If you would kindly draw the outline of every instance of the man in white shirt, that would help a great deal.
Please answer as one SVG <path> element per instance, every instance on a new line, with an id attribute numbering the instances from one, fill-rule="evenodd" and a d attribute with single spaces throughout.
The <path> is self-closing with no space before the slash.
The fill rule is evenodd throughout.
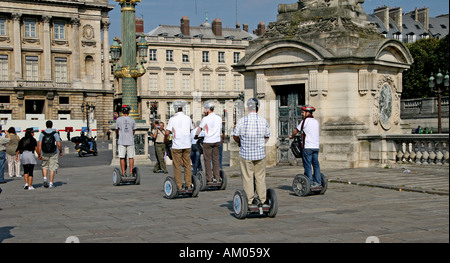
<path id="1" fill-rule="evenodd" d="M 302 137 L 302 158 L 304 169 L 304 173 L 309 179 L 311 183 L 311 188 L 317 188 L 322 186 L 321 178 L 320 165 L 318 160 L 319 150 L 319 122 L 313 117 L 313 113 L 316 109 L 311 106 L 307 105 L 302 107 L 302 117 L 303 119 L 290 137 L 292 139 L 296 134 L 300 132 Z M 312 173 L 312 166 L 314 169 L 314 173 Z"/>
<path id="2" fill-rule="evenodd" d="M 202 120 L 196 134 L 196 138 L 202 130 L 205 136 L 203 143 L 203 153 L 205 164 L 206 177 L 208 182 L 212 182 L 214 178 L 217 182 L 221 182 L 220 173 L 220 163 L 219 158 L 221 142 L 222 126 L 222 118 L 214 113 L 214 109 L 216 103 L 212 101 L 207 101 L 204 105 L 204 110 L 205 116 Z M 211 159 L 212 161 L 212 170 L 211 167 Z"/>
<path id="3" fill-rule="evenodd" d="M 169 120 L 165 135 L 167 139 L 171 131 L 173 136 L 172 143 L 172 154 L 174 170 L 174 175 L 178 190 L 183 189 L 183 184 L 181 177 L 181 166 L 183 163 L 184 169 L 185 184 L 184 188 L 187 190 L 193 189 L 192 181 L 191 164 L 190 156 L 191 150 L 191 140 L 190 133 L 193 128 L 192 121 L 189 116 L 185 115 L 183 112 L 183 108 L 186 103 L 183 101 L 175 101 L 173 104 L 176 114 Z"/>

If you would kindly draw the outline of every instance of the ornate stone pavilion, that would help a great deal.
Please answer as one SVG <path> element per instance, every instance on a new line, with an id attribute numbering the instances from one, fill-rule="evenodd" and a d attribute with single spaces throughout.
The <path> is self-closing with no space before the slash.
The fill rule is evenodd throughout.
<path id="1" fill-rule="evenodd" d="M 319 120 L 321 133 L 320 160 L 323 167 L 363 167 L 371 165 L 368 147 L 375 147 L 357 137 L 363 135 L 405 134 L 400 115 L 400 99 L 402 91 L 402 74 L 413 63 L 413 59 L 404 44 L 396 40 L 384 38 L 368 20 L 362 6 L 363 0 L 306 0 L 291 4 L 279 4 L 277 21 L 269 24 L 265 34 L 250 44 L 246 51 L 246 56 L 233 68 L 245 76 L 245 98 L 257 97 L 261 100 L 260 115 L 268 119 L 272 132 L 272 136 L 267 145 L 267 165 L 295 164 L 296 161 L 289 149 L 290 142 L 289 136 L 301 120 L 300 106 L 307 104 L 316 107 L 315 117 Z M 235 164 L 236 151 L 232 155 L 231 165 Z M 376 147 L 390 147 L 384 144 Z"/>

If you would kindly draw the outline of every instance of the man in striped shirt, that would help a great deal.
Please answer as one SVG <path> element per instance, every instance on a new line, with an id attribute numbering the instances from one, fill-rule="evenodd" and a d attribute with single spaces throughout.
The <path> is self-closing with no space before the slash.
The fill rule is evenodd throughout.
<path id="1" fill-rule="evenodd" d="M 244 190 L 248 198 L 249 205 L 253 204 L 255 193 L 255 187 L 260 200 L 264 204 L 266 201 L 266 184 L 265 180 L 266 168 L 266 161 L 265 144 L 270 136 L 270 129 L 267 120 L 263 119 L 257 114 L 259 107 L 259 102 L 256 98 L 252 98 L 247 101 L 247 105 L 249 114 L 245 117 L 240 119 L 237 124 L 234 131 L 233 137 L 240 147 L 240 161 Z"/>

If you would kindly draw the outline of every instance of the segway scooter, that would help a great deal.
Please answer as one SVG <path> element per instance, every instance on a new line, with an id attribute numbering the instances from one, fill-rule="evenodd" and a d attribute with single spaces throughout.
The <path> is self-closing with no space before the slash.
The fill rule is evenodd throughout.
<path id="1" fill-rule="evenodd" d="M 113 184 L 114 186 L 118 186 L 124 184 L 129 184 L 140 185 L 141 175 L 140 177 L 140 172 L 138 167 L 134 167 L 132 173 L 133 174 L 122 174 L 121 169 L 119 168 L 115 168 L 113 172 Z M 125 161 L 125 171 L 127 171 L 128 158 L 126 156 Z"/>
<path id="2" fill-rule="evenodd" d="M 199 193 L 200 189 L 199 188 L 199 184 L 200 184 L 196 176 L 193 175 L 192 178 L 193 188 L 188 188 L 184 183 L 182 189 L 177 189 L 177 185 L 175 180 L 173 177 L 169 176 L 165 179 L 164 184 L 164 189 L 165 197 L 169 199 L 173 199 L 179 197 L 197 197 Z"/>
<path id="3" fill-rule="evenodd" d="M 221 168 L 220 172 L 220 176 L 221 180 L 219 183 L 214 177 L 212 182 L 207 182 L 206 173 L 202 170 L 197 172 L 195 175 L 198 179 L 200 183 L 200 191 L 211 190 L 225 190 L 227 186 L 227 177 L 224 171 Z M 200 157 L 203 153 L 203 141 L 204 137 L 199 137 L 198 141 L 197 142 L 197 147 L 200 153 Z"/>
<path id="4" fill-rule="evenodd" d="M 273 189 L 269 188 L 267 190 L 267 199 L 264 205 L 256 195 L 252 205 L 248 205 L 248 199 L 244 190 L 237 190 L 233 197 L 233 210 L 236 218 L 241 219 L 245 219 L 249 215 L 264 215 L 274 219 L 278 211 L 278 199 L 276 193 Z"/>
<path id="5" fill-rule="evenodd" d="M 295 193 L 299 196 L 305 196 L 313 194 L 318 194 L 323 195 L 326 191 L 328 186 L 328 182 L 327 179 L 323 173 L 321 173 L 321 185 L 317 187 L 313 188 L 312 189 L 311 183 L 309 179 L 306 175 L 302 174 L 300 174 L 296 175 L 293 181 L 292 186 Z"/>

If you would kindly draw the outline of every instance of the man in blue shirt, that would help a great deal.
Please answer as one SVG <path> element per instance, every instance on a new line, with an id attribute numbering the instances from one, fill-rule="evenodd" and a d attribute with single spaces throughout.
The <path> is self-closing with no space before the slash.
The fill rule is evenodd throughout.
<path id="1" fill-rule="evenodd" d="M 249 114 L 245 117 L 240 119 L 237 124 L 234 131 L 233 137 L 240 147 L 240 161 L 242 176 L 244 190 L 248 198 L 249 206 L 254 205 L 253 202 L 255 195 L 255 185 L 256 187 L 256 192 L 261 202 L 265 205 L 266 199 L 266 184 L 265 180 L 266 170 L 266 161 L 265 144 L 270 136 L 270 128 L 267 121 L 259 116 L 257 113 L 259 108 L 259 102 L 256 98 L 252 98 L 247 101 L 247 105 Z"/>
<path id="2" fill-rule="evenodd" d="M 53 127 L 53 122 L 49 120 L 46 123 L 46 130 L 40 134 L 38 148 L 40 149 L 37 151 L 42 153 L 39 159 L 43 161 L 42 162 L 43 180 L 44 180 L 43 184 L 45 188 L 53 188 L 54 186 L 53 182 L 56 172 L 59 167 L 59 163 L 57 150 L 59 150 L 59 157 L 63 157 L 62 151 L 61 140 L 59 134 Z M 51 135 L 55 138 L 49 139 L 47 138 L 47 136 Z M 55 150 L 49 151 L 45 150 L 48 148 L 52 148 Z M 50 178 L 49 182 L 47 182 L 47 177 L 48 173 Z M 49 141 L 52 145 L 49 146 L 45 145 Z"/>

